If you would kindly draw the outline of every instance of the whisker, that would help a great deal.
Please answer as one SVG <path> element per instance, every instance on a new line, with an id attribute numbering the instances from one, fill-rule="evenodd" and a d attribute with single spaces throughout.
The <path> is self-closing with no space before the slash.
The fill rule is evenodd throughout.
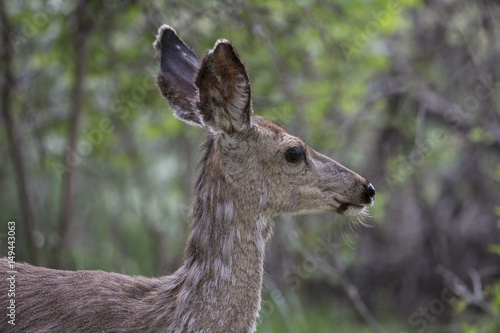
<path id="1" fill-rule="evenodd" d="M 371 224 L 370 223 L 371 218 L 368 207 L 366 208 L 358 214 L 355 218 L 359 225 L 361 225 L 364 227 L 368 228 L 372 228 L 375 227 Z"/>
<path id="2" fill-rule="evenodd" d="M 347 218 L 344 216 L 339 216 L 340 224 L 340 229 L 342 237 L 342 238 L 346 244 L 350 249 L 354 249 L 354 245 L 357 243 L 351 239 L 348 234 L 344 232 L 343 228 L 346 222 L 349 226 L 352 226 L 350 225 L 351 219 Z M 349 228 L 352 230 L 352 227 Z"/>

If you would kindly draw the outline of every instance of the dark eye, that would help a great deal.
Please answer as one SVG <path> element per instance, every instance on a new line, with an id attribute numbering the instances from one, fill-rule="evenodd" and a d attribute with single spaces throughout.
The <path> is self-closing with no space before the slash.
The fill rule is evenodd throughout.
<path id="1" fill-rule="evenodd" d="M 300 147 L 292 147 L 285 152 L 285 157 L 287 161 L 291 163 L 295 163 L 303 159 L 305 154 L 304 150 Z"/>

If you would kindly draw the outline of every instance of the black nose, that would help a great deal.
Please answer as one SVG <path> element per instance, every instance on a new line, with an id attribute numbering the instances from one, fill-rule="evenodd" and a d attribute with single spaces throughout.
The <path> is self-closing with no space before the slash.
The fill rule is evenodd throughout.
<path id="1" fill-rule="evenodd" d="M 365 191 L 369 198 L 373 200 L 375 196 L 376 191 L 375 190 L 374 186 L 370 183 L 366 184 L 363 185 Z"/>

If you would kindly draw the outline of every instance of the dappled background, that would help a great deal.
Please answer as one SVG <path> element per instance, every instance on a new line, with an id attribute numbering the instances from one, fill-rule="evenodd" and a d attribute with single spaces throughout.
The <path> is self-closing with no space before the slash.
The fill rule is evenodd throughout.
<path id="1" fill-rule="evenodd" d="M 156 66 L 152 44 L 159 25 L 167 22 L 201 56 L 219 37 L 232 40 L 251 75 L 254 112 L 277 122 L 315 148 L 369 179 L 378 190 L 368 227 L 332 214 L 279 218 L 267 252 L 263 307 L 258 332 L 393 332 L 500 332 L 500 5 L 498 1 L 407 0 L 383 1 L 274 1 L 51 1 L 0 1 L 1 36 L 0 55 L 1 120 L 0 125 L 0 253 L 6 254 L 7 221 L 16 220 L 16 260 L 63 269 L 99 269 L 134 275 L 155 276 L 169 274 L 182 264 L 183 247 L 189 234 L 190 189 L 204 133 L 175 119 L 155 85 Z"/>

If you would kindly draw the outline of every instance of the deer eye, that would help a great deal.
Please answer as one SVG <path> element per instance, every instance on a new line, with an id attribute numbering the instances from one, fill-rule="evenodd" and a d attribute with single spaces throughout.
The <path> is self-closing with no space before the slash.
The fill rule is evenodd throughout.
<path id="1" fill-rule="evenodd" d="M 285 157 L 287 161 L 291 163 L 295 163 L 302 160 L 304 158 L 305 154 L 304 150 L 300 147 L 292 147 L 285 152 Z"/>

